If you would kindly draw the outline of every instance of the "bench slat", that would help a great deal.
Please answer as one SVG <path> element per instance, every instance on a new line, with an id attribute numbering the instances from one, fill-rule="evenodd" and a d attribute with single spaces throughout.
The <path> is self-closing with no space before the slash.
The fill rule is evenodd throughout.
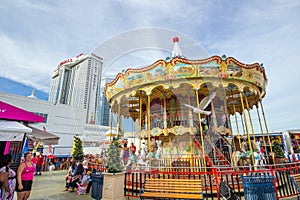
<path id="1" fill-rule="evenodd" d="M 201 179 L 174 179 L 146 178 L 146 179 L 144 187 L 144 193 L 140 195 L 143 197 L 172 198 L 177 199 L 175 198 L 199 199 L 203 199 L 203 188 L 201 184 Z"/>
<path id="2" fill-rule="evenodd" d="M 157 181 L 155 182 L 159 181 L 174 182 L 174 181 L 183 182 L 199 182 L 202 180 L 200 179 L 162 179 L 156 178 L 158 179 L 149 178 L 151 179 L 145 179 L 148 181 Z"/>
<path id="3" fill-rule="evenodd" d="M 196 199 L 203 199 L 203 195 L 201 194 L 182 194 L 166 193 L 149 192 L 146 192 L 141 195 L 141 196 L 146 197 L 153 197 L 170 198 L 178 198 L 183 199 L 181 198 Z"/>
<path id="4" fill-rule="evenodd" d="M 184 195 L 187 193 L 189 194 L 192 193 L 200 193 L 198 194 L 202 193 L 202 191 L 196 190 L 194 191 L 188 190 L 168 189 L 160 190 L 162 192 L 157 192 L 158 190 L 159 189 L 148 189 L 144 192 L 149 192 L 149 191 L 153 192 L 161 193 L 159 194 L 170 193 L 180 193 Z"/>
<path id="5" fill-rule="evenodd" d="M 148 185 L 144 187 L 158 189 L 158 190 L 162 189 L 160 190 L 171 188 L 187 189 L 193 190 L 197 189 L 198 190 L 203 188 L 200 186 L 195 187 L 189 186 L 184 185 L 186 186 L 175 185 L 177 186 L 169 185 L 160 186 L 158 185 Z"/>

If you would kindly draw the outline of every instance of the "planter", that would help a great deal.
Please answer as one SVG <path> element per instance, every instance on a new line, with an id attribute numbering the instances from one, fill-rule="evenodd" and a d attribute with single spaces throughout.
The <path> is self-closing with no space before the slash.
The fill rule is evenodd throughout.
<path id="1" fill-rule="evenodd" d="M 122 173 L 103 173 L 104 175 L 103 192 L 102 196 L 102 200 L 125 200 L 124 193 L 124 185 L 125 173 L 121 172 Z"/>

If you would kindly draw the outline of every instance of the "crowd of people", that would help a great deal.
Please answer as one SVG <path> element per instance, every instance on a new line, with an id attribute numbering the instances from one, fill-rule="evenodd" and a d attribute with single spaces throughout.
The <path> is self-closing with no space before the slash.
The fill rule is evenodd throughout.
<path id="1" fill-rule="evenodd" d="M 38 154 L 26 151 L 16 172 L 9 167 L 14 163 L 14 161 L 11 154 L 3 155 L 0 159 L 0 199 L 7 200 L 14 200 L 14 193 L 16 192 L 18 200 L 27 200 L 30 196 L 34 176 L 41 176 L 44 166 L 45 157 L 42 152 Z M 92 171 L 94 172 L 99 171 L 103 171 L 105 166 L 105 161 L 107 157 L 105 148 L 101 154 L 93 156 L 94 155 L 86 155 L 82 162 L 71 160 L 65 180 L 65 186 L 63 190 L 66 191 L 72 192 L 76 191 L 77 195 L 82 194 L 89 193 L 92 184 L 90 175 Z M 136 154 L 136 148 L 133 143 L 128 148 L 126 143 L 119 147 L 122 152 L 122 161 L 126 164 L 128 160 L 129 156 L 129 152 Z M 49 171 L 56 170 L 58 166 L 57 167 L 57 162 L 50 162 L 49 167 Z"/>
<path id="2" fill-rule="evenodd" d="M 78 162 L 72 161 L 71 165 L 68 170 L 67 174 L 65 178 L 66 181 L 65 188 L 62 190 L 72 192 L 76 191 L 77 195 L 89 193 L 91 186 L 92 183 L 91 182 L 90 174 L 91 172 L 88 167 L 88 160 L 84 160 L 83 162 Z"/>

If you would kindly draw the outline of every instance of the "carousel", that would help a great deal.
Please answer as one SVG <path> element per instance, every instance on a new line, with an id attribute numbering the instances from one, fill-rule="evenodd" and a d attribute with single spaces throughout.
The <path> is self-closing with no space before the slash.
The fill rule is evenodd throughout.
<path id="1" fill-rule="evenodd" d="M 245 64 L 232 57 L 221 56 L 214 56 L 199 60 L 190 60 L 182 55 L 178 44 L 179 38 L 173 38 L 174 46 L 171 57 L 157 61 L 146 67 L 138 69 L 128 69 L 118 74 L 112 82 L 107 84 L 105 90 L 106 96 L 111 108 L 111 112 L 118 116 L 117 137 L 121 138 L 123 134 L 122 119 L 130 118 L 135 128 L 134 133 L 139 142 L 136 153 L 129 158 L 128 165 L 133 163 L 137 165 L 160 166 L 167 168 L 179 166 L 204 169 L 215 166 L 228 167 L 234 167 L 240 165 L 241 160 L 255 166 L 261 158 L 266 162 L 271 162 L 273 159 L 264 159 L 273 153 L 271 144 L 262 101 L 266 93 L 267 78 L 262 64 Z M 254 135 L 256 123 L 264 139 L 258 141 Z"/>

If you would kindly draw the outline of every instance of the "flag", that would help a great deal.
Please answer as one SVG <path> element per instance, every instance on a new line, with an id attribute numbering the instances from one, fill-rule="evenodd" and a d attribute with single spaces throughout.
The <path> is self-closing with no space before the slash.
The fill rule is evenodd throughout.
<path id="1" fill-rule="evenodd" d="M 28 137 L 25 137 L 25 140 L 22 153 L 22 158 L 24 155 L 28 150 Z"/>

